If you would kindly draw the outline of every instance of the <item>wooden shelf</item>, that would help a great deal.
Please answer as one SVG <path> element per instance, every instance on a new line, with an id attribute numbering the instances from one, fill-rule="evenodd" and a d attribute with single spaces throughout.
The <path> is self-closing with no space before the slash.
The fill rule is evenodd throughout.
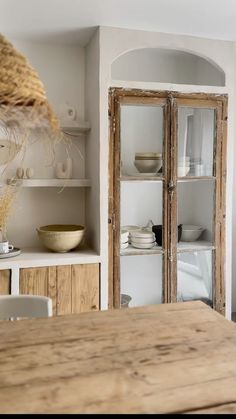
<path id="1" fill-rule="evenodd" d="M 61 128 L 63 132 L 70 135 L 71 134 L 76 136 L 77 135 L 83 134 L 88 132 L 91 128 L 88 122 L 86 121 L 72 121 L 70 122 L 61 122 Z"/>
<path id="2" fill-rule="evenodd" d="M 0 262 L 0 270 L 5 269 L 31 267 L 51 266 L 62 265 L 82 264 L 93 263 L 100 263 L 100 256 L 94 250 L 87 248 L 75 249 L 71 251 L 64 253 L 51 252 L 44 248 L 22 248 L 20 255 L 11 258 L 1 259 Z"/>
<path id="3" fill-rule="evenodd" d="M 182 182 L 197 181 L 203 181 L 216 180 L 216 177 L 212 176 L 199 176 L 201 177 L 193 176 L 186 176 L 184 177 L 180 177 L 178 178 L 178 182 Z"/>
<path id="4" fill-rule="evenodd" d="M 162 247 L 158 246 L 156 246 L 150 249 L 140 249 L 132 247 L 132 245 L 130 245 L 125 249 L 121 249 L 120 252 L 120 256 L 128 256 L 143 255 L 160 254 L 158 255 L 163 254 L 163 250 Z"/>
<path id="5" fill-rule="evenodd" d="M 203 241 L 197 240 L 198 241 L 190 242 L 183 242 L 181 241 L 178 243 L 177 250 L 178 253 L 189 252 L 199 251 L 214 250 L 215 248 L 215 247 L 212 243 L 207 241 Z"/>
<path id="6" fill-rule="evenodd" d="M 124 182 L 137 181 L 157 182 L 163 181 L 164 179 L 161 175 L 159 176 L 145 176 L 145 173 L 143 176 L 139 176 L 131 175 L 133 176 L 127 175 L 123 175 L 120 177 L 120 181 Z"/>
<path id="7" fill-rule="evenodd" d="M 91 185 L 91 180 L 87 179 L 7 179 L 7 184 L 10 185 L 15 185 L 25 187 L 90 187 Z"/>

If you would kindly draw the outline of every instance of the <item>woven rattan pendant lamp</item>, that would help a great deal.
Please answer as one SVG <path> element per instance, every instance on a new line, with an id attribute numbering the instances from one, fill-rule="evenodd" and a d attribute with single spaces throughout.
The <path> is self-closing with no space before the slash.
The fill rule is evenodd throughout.
<path id="1" fill-rule="evenodd" d="M 23 137 L 36 128 L 37 132 L 42 131 L 54 142 L 60 139 L 61 133 L 59 123 L 47 99 L 44 87 L 37 73 L 32 67 L 24 56 L 16 50 L 13 46 L 4 36 L 0 34 L 0 123 L 10 135 L 14 132 L 15 139 L 17 136 L 17 141 L 23 141 Z"/>

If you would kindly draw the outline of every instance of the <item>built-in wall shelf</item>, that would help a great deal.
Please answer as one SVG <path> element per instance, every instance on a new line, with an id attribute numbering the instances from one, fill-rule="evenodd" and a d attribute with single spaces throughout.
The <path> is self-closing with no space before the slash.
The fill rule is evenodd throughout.
<path id="1" fill-rule="evenodd" d="M 6 269 L 34 267 L 50 266 L 67 265 L 79 264 L 96 263 L 100 263 L 100 257 L 98 253 L 91 249 L 78 248 L 68 252 L 64 253 L 60 253 L 52 252 L 46 249 L 42 248 L 22 248 L 20 255 L 11 258 L 1 259 L 0 262 L 0 269 Z"/>
<path id="2" fill-rule="evenodd" d="M 84 134 L 88 132 L 91 128 L 89 122 L 85 121 L 72 121 L 68 122 L 68 121 L 66 122 L 61 122 L 61 128 L 63 132 L 70 135 L 71 134 L 76 136 L 77 135 Z"/>
<path id="3" fill-rule="evenodd" d="M 7 182 L 8 185 L 13 185 L 25 187 L 90 187 L 91 185 L 91 180 L 89 179 L 8 179 Z"/>
<path id="4" fill-rule="evenodd" d="M 183 177 L 179 177 L 178 179 L 178 182 L 182 182 L 199 181 L 207 181 L 211 180 L 212 181 L 216 179 L 214 176 L 199 176 L 201 177 L 193 176 L 187 176 Z"/>
<path id="5" fill-rule="evenodd" d="M 163 254 L 163 250 L 162 247 L 158 246 L 154 246 L 153 248 L 149 249 L 145 249 L 135 248 L 131 246 L 133 245 L 129 245 L 126 249 L 121 249 L 120 252 L 120 256 L 127 256 L 144 255 L 159 254 Z"/>
<path id="6" fill-rule="evenodd" d="M 140 175 L 142 176 L 136 175 L 122 175 L 120 179 L 120 181 L 125 182 L 141 181 L 154 182 L 158 182 L 163 181 L 163 177 L 161 176 L 154 176 L 156 175 L 150 176 L 145 176 L 145 174 Z"/>
<path id="7" fill-rule="evenodd" d="M 178 243 L 177 250 L 178 253 L 187 252 L 201 251 L 214 250 L 215 248 L 215 246 L 210 242 L 209 241 L 197 240 L 198 241 L 188 242 L 183 242 L 181 241 Z"/>

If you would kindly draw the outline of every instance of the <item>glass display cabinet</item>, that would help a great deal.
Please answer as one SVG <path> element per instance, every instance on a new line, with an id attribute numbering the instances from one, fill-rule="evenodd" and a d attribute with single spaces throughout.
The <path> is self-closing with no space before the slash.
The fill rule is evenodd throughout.
<path id="1" fill-rule="evenodd" d="M 129 306 L 136 306 L 180 301 L 201 300 L 223 314 L 225 305 L 224 284 L 225 218 L 226 146 L 227 95 L 200 94 L 191 94 L 112 88 L 109 95 L 110 136 L 109 187 L 109 291 L 110 307 L 121 307 L 123 297 L 129 296 Z"/>

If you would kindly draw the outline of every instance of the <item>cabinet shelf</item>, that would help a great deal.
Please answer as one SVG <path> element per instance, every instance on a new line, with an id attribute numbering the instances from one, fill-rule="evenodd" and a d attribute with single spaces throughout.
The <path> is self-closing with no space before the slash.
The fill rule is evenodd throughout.
<path id="1" fill-rule="evenodd" d="M 165 179 L 161 176 L 145 176 L 145 173 L 143 176 L 139 176 L 131 175 L 133 176 L 128 175 L 124 175 L 120 177 L 120 181 L 125 182 L 135 181 L 156 182 L 160 182 L 164 180 Z"/>
<path id="2" fill-rule="evenodd" d="M 80 121 L 82 122 L 76 121 L 75 121 L 68 122 L 61 122 L 61 128 L 63 132 L 70 135 L 71 134 L 76 136 L 77 135 L 85 134 L 86 133 L 91 129 L 90 124 L 86 121 Z"/>
<path id="3" fill-rule="evenodd" d="M 142 255 L 159 254 L 163 254 L 163 250 L 162 247 L 158 246 L 156 246 L 151 249 L 141 249 L 135 248 L 130 245 L 125 249 L 121 249 L 120 252 L 120 256 L 129 256 Z"/>
<path id="4" fill-rule="evenodd" d="M 183 182 L 200 181 L 207 181 L 211 180 L 212 181 L 216 179 L 216 177 L 212 176 L 199 176 L 201 177 L 193 176 L 186 176 L 184 177 L 180 177 L 178 178 L 178 182 Z"/>
<path id="5" fill-rule="evenodd" d="M 201 251 L 214 250 L 215 248 L 215 247 L 211 242 L 207 241 L 197 240 L 199 241 L 189 242 L 181 242 L 181 241 L 178 243 L 177 250 L 178 253 L 188 252 Z"/>
<path id="6" fill-rule="evenodd" d="M 8 185 L 13 185 L 25 187 L 90 187 L 91 185 L 91 180 L 89 179 L 8 179 L 7 182 Z"/>
<path id="7" fill-rule="evenodd" d="M 93 263 L 100 263 L 100 257 L 98 253 L 91 249 L 87 248 L 75 249 L 69 252 L 64 253 L 60 253 L 52 252 L 44 248 L 21 248 L 21 254 L 17 256 L 11 258 L 1 259 L 0 264 L 0 269 L 35 267 L 47 266 L 64 265 L 82 264 Z"/>

